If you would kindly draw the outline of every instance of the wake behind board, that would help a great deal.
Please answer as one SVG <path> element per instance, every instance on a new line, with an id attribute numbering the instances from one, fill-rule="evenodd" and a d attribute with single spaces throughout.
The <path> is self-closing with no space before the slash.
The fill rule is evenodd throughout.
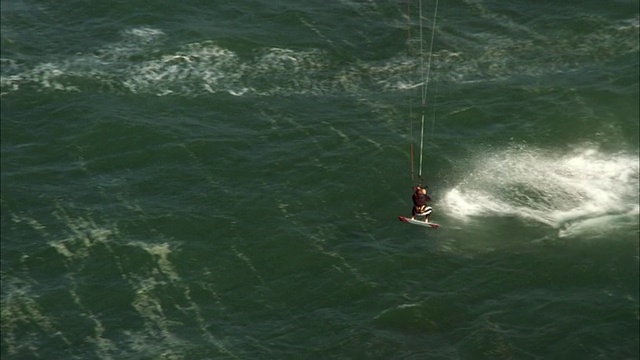
<path id="1" fill-rule="evenodd" d="M 403 216 L 399 216 L 398 219 L 403 222 L 422 226 L 429 227 L 435 229 L 437 229 L 440 225 L 435 223 L 431 223 L 431 222 L 428 223 L 422 220 L 417 220 L 409 218 L 407 218 Z"/>

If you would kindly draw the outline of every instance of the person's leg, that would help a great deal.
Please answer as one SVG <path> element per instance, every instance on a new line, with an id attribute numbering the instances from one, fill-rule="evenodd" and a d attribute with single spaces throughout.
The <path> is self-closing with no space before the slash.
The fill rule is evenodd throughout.
<path id="1" fill-rule="evenodd" d="M 423 220 L 427 223 L 429 222 L 432 211 L 432 208 L 430 207 L 425 207 L 425 212 L 424 210 L 425 216 L 425 220 Z"/>

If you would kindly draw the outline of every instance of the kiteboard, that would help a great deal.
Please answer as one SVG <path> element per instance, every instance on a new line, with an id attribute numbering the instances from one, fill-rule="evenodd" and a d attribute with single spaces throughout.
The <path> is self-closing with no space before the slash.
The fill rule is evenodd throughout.
<path id="1" fill-rule="evenodd" d="M 407 218 L 403 216 L 399 216 L 398 219 L 403 222 L 422 226 L 429 227 L 435 229 L 436 229 L 441 225 L 434 223 L 430 222 L 426 222 L 423 220 L 417 220 L 409 218 Z"/>

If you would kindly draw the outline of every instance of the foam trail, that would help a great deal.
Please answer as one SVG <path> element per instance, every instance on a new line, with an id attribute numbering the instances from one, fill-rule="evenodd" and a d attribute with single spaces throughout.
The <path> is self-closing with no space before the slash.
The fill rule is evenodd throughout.
<path id="1" fill-rule="evenodd" d="M 475 217 L 500 216 L 514 216 L 526 220 L 533 220 L 560 229 L 559 236 L 572 236 L 589 232 L 594 228 L 602 229 L 604 224 L 614 227 L 629 225 L 628 219 L 637 226 L 638 205 L 638 157 L 621 153 L 609 155 L 592 148 L 582 148 L 568 154 L 560 154 L 524 147 L 519 147 L 497 152 L 474 162 L 468 175 L 443 197 L 443 210 L 452 216 L 465 220 Z"/>
<path id="2" fill-rule="evenodd" d="M 341 255 L 336 251 L 327 250 L 326 238 L 331 237 L 327 233 L 333 232 L 333 226 L 318 226 L 319 231 L 319 235 L 306 235 L 313 240 L 312 245 L 320 253 L 337 260 L 338 264 L 332 266 L 340 272 L 348 272 L 359 281 L 370 285 L 375 286 L 373 282 L 368 281 L 368 279 L 360 273 L 358 269 L 348 263 L 346 258 Z M 348 271 L 344 271 L 345 268 Z"/>
<path id="3" fill-rule="evenodd" d="M 260 276 L 260 274 L 253 264 L 248 256 L 241 252 L 237 250 L 236 246 L 232 244 L 231 248 L 234 254 L 246 264 L 260 281 L 263 285 L 265 283 L 264 279 Z"/>
<path id="4" fill-rule="evenodd" d="M 24 270 L 18 277 L 2 272 L 2 282 L 3 290 L 0 316 L 2 327 L 4 351 L 10 356 L 16 356 L 28 352 L 34 358 L 39 358 L 37 342 L 38 338 L 37 333 L 47 334 L 50 342 L 53 338 L 60 338 L 68 347 L 73 343 L 64 335 L 63 331 L 56 323 L 55 317 L 45 312 L 37 301 L 36 288 L 40 285 Z M 26 324 L 33 327 L 31 336 L 25 337 L 23 329 Z"/>

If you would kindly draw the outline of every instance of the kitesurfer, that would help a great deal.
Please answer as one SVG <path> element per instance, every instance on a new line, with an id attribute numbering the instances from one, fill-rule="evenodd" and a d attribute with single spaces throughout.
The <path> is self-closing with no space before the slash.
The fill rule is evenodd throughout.
<path id="1" fill-rule="evenodd" d="M 428 224 L 430 216 L 432 212 L 432 207 L 427 206 L 427 202 L 432 200 L 427 193 L 427 187 L 423 188 L 420 184 L 414 188 L 416 190 L 412 196 L 413 203 L 412 214 L 411 219 L 414 220 L 415 216 L 425 216 L 425 222 Z"/>

